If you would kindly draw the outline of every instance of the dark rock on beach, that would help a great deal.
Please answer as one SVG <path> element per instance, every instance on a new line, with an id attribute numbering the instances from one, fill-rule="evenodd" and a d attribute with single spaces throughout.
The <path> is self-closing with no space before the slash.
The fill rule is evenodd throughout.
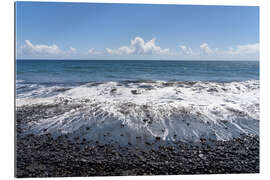
<path id="1" fill-rule="evenodd" d="M 137 90 L 131 90 L 131 93 L 135 95 L 140 94 L 142 94 Z"/>
<path id="2" fill-rule="evenodd" d="M 98 141 L 80 138 L 69 134 L 56 137 L 50 134 L 48 130 L 44 130 L 43 135 L 25 134 L 27 131 L 25 124 L 31 121 L 33 122 L 37 121 L 42 117 L 49 117 L 58 114 L 60 115 L 71 107 L 63 105 L 61 109 L 56 105 L 46 107 L 47 111 L 37 106 L 35 108 L 25 107 L 16 109 L 17 130 L 16 139 L 16 167 L 15 171 L 16 177 L 63 177 L 86 176 L 112 176 L 135 175 L 157 175 L 202 174 L 217 174 L 240 173 L 259 173 L 259 137 L 246 135 L 227 141 L 209 141 L 202 137 L 198 143 L 193 143 L 175 142 L 166 146 L 161 137 L 155 137 L 155 143 L 161 143 L 157 147 L 151 141 L 145 141 L 145 148 L 137 147 L 132 142 L 124 147 L 115 143 L 111 144 L 103 144 Z M 90 131 L 91 127 L 86 126 L 85 130 Z M 150 117 L 144 121 L 149 124 Z M 143 138 L 139 136 L 135 139 L 142 140 Z M 145 113 L 149 114 L 145 105 Z"/>
<path id="3" fill-rule="evenodd" d="M 132 146 L 132 144 L 128 147 L 122 147 L 110 144 L 94 144 L 83 142 L 70 141 L 63 136 L 55 138 L 48 134 L 38 136 L 31 134 L 22 138 L 17 137 L 16 164 L 16 177 L 61 177 L 84 176 L 111 176 L 134 175 L 156 175 L 198 174 L 243 173 L 259 173 L 259 137 L 244 136 L 230 141 L 218 141 L 210 146 L 202 143 L 198 145 L 189 144 L 178 142 L 176 146 L 161 146 L 157 149 L 148 149 L 143 150 Z M 148 142 L 145 146 L 152 146 Z M 157 140 L 162 141 L 158 138 Z"/>

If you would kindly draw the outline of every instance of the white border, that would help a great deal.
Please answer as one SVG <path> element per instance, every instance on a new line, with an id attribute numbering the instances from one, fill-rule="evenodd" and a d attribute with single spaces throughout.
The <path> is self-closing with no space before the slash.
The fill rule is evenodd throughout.
<path id="1" fill-rule="evenodd" d="M 165 4 L 176 4 L 211 5 L 237 5 L 260 6 L 260 52 L 260 56 L 261 98 L 261 120 L 260 124 L 261 152 L 260 160 L 261 160 L 260 174 L 249 174 L 237 175 L 233 174 L 229 175 L 192 175 L 170 176 L 146 176 L 134 177 L 130 176 L 120 177 L 91 177 L 91 179 L 154 179 L 165 179 L 163 178 L 177 179 L 181 178 L 186 179 L 218 179 L 216 178 L 225 179 L 229 178 L 236 179 L 258 179 L 266 178 L 269 173 L 269 150 L 270 145 L 269 144 L 270 121 L 268 112 L 270 112 L 270 100 L 269 96 L 270 90 L 268 77 L 270 77 L 270 65 L 269 50 L 270 46 L 269 41 L 269 35 L 270 31 L 269 26 L 269 19 L 270 15 L 269 0 L 187 0 L 117 0 L 102 0 L 98 1 L 84 0 L 71 0 L 59 1 L 56 2 L 87 2 L 128 3 Z M 0 100 L 1 104 L 0 108 L 1 116 L 0 143 L 1 156 L 0 160 L 1 164 L 0 169 L 0 175 L 1 179 L 14 179 L 14 99 L 14 36 L 14 0 L 1 0 L 0 10 L 1 36 L 0 50 L 1 59 L 0 57 L 1 96 Z M 53 179 L 67 179 L 65 178 L 50 178 Z M 87 179 L 85 178 L 71 178 L 74 179 Z"/>

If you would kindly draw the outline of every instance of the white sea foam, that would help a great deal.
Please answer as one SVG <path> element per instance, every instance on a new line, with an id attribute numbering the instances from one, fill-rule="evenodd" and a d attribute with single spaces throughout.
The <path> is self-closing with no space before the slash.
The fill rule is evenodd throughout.
<path id="1" fill-rule="evenodd" d="M 19 83 L 21 83 L 25 81 L 23 80 L 22 80 L 16 79 L 16 84 Z"/>
<path id="2" fill-rule="evenodd" d="M 253 80 L 251 81 L 225 83 L 205 82 L 166 82 L 162 81 L 150 82 L 110 82 L 97 84 L 91 83 L 73 87 L 65 87 L 57 86 L 49 87 L 41 86 L 34 90 L 17 96 L 16 103 L 18 107 L 26 105 L 43 104 L 57 104 L 61 103 L 70 106 L 78 103 L 82 106 L 71 109 L 63 114 L 48 118 L 44 118 L 35 123 L 29 123 L 30 128 L 29 132 L 39 133 L 43 133 L 45 129 L 55 135 L 70 133 L 81 138 L 103 141 L 115 141 L 125 144 L 129 142 L 138 144 L 150 141 L 156 137 L 159 137 L 164 140 L 173 141 L 179 140 L 186 141 L 197 141 L 202 137 L 220 140 L 228 140 L 241 134 L 259 134 L 259 81 Z"/>

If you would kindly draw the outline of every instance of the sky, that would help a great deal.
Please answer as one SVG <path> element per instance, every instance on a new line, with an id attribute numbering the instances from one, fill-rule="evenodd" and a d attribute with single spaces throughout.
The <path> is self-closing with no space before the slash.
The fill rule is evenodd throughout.
<path id="1" fill-rule="evenodd" d="M 16 59 L 83 59 L 104 60 L 108 59 L 125 60 L 228 60 L 259 60 L 259 7 L 251 6 L 212 6 L 190 5 L 165 5 L 129 4 L 74 3 L 16 2 Z"/>

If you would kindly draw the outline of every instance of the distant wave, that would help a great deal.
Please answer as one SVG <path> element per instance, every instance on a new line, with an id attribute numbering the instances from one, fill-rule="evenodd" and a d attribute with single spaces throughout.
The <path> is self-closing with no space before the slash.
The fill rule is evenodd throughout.
<path id="1" fill-rule="evenodd" d="M 75 86 L 59 86 L 31 85 L 30 90 L 25 90 L 17 94 L 16 102 L 17 110 L 26 106 L 35 108 L 39 106 L 47 108 L 47 112 L 54 111 L 53 107 L 57 107 L 58 113 L 41 117 L 35 122 L 28 122 L 29 129 L 27 132 L 41 134 L 45 132 L 50 132 L 56 136 L 62 134 L 71 134 L 76 135 L 81 138 L 94 139 L 103 142 L 107 142 L 116 141 L 123 144 L 132 143 L 140 143 L 144 141 L 149 141 L 159 138 L 166 141 L 199 141 L 201 137 L 217 140 L 228 140 L 241 134 L 248 134 L 259 135 L 259 93 L 260 85 L 258 80 L 254 80 L 238 82 L 224 83 L 193 81 L 176 81 L 172 82 L 164 81 L 148 81 L 141 80 L 137 81 L 107 82 L 93 82 Z M 21 87 L 17 86 L 17 91 L 19 92 Z"/>
<path id="2" fill-rule="evenodd" d="M 16 84 L 19 83 L 21 83 L 25 81 L 23 80 L 16 80 Z"/>

